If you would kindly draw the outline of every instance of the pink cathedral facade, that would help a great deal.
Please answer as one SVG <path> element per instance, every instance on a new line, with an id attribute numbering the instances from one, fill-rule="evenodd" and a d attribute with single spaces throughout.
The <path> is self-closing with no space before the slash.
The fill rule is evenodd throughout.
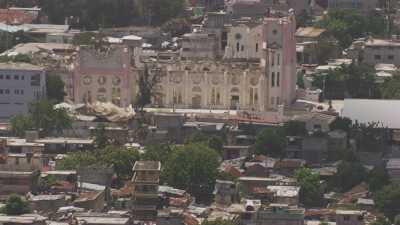
<path id="1" fill-rule="evenodd" d="M 92 47 L 82 46 L 79 49 L 77 58 L 75 62 L 74 79 L 74 91 L 73 89 L 75 103 L 111 102 L 116 105 L 122 107 L 126 107 L 130 105 L 132 100 L 131 88 L 131 74 L 129 48 L 121 45 L 116 45 L 114 46 L 110 46 L 103 49 L 96 49 Z"/>

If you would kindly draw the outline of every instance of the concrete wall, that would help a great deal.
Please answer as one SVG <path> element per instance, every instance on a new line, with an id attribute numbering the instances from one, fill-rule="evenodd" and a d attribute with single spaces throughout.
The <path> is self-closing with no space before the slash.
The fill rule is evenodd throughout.
<path id="1" fill-rule="evenodd" d="M 13 154 L 7 156 L 7 160 L 4 163 L 0 164 L 0 170 L 13 171 L 24 171 L 41 170 L 47 164 L 46 161 L 48 161 L 40 156 L 34 156 L 30 158 L 26 157 L 27 156 L 23 154 L 19 154 L 17 155 Z"/>
<path id="2" fill-rule="evenodd" d="M 29 192 L 33 192 L 37 191 L 38 187 L 39 173 L 35 172 L 26 172 L 22 173 L 18 172 L 8 172 L 2 171 L 0 174 L 0 195 L 8 195 L 13 193 L 17 194 L 24 195 Z"/>
<path id="3" fill-rule="evenodd" d="M 181 52 L 181 57 L 185 59 L 212 59 L 216 58 L 217 54 L 218 47 L 217 43 L 217 39 L 215 35 L 204 33 L 199 34 L 195 33 L 191 33 L 183 36 Z"/>
<path id="4" fill-rule="evenodd" d="M 87 195 L 87 194 L 91 196 L 89 197 L 85 197 L 75 200 L 73 205 L 77 207 L 83 208 L 87 210 L 92 210 L 95 212 L 101 212 L 104 208 L 106 201 L 106 191 L 100 191 L 96 193 L 83 193 L 83 196 Z"/>
<path id="5" fill-rule="evenodd" d="M 80 182 L 84 182 L 102 185 L 108 186 L 112 185 L 111 184 L 112 177 L 114 173 L 114 169 L 112 168 L 103 167 L 99 166 L 92 166 L 90 167 L 84 167 L 78 168 L 77 172 L 80 177 Z"/>
<path id="6" fill-rule="evenodd" d="M 364 221 L 363 216 L 358 214 L 354 214 L 348 213 L 350 214 L 337 214 L 336 217 L 336 224 L 339 225 L 360 225 L 365 224 Z"/>
<path id="7" fill-rule="evenodd" d="M 380 63 L 391 64 L 400 65 L 400 46 L 388 45 L 386 46 L 366 46 L 364 49 L 362 56 L 363 62 L 365 63 L 373 66 Z"/>
<path id="8" fill-rule="evenodd" d="M 30 200 L 30 204 L 32 209 L 33 210 L 45 212 L 54 212 L 58 210 L 59 208 L 67 205 L 67 202 L 64 195 L 60 195 L 58 199 L 51 199 L 33 200 L 35 201 Z"/>

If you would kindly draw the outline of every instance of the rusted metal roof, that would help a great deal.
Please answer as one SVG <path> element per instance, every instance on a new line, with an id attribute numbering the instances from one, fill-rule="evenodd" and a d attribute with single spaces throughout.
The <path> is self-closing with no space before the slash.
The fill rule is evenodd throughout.
<path id="1" fill-rule="evenodd" d="M 299 28 L 298 28 L 295 34 L 296 37 L 308 37 L 313 38 L 318 37 L 327 30 L 319 28 L 311 27 L 301 27 Z"/>

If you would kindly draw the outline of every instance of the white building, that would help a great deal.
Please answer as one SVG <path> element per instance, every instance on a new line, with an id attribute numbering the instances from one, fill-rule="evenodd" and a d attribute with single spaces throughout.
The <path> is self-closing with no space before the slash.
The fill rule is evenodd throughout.
<path id="1" fill-rule="evenodd" d="M 24 63 L 0 63 L 0 119 L 8 119 L 16 115 L 22 114 L 23 115 L 27 114 L 31 103 L 40 100 L 46 96 L 46 83 L 44 68 Z"/>

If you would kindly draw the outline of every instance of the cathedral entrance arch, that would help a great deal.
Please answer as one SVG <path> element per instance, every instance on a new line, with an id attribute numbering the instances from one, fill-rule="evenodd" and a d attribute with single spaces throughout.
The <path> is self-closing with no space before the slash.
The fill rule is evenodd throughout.
<path id="1" fill-rule="evenodd" d="M 240 99 L 239 95 L 231 95 L 231 104 L 230 108 L 233 110 L 235 110 L 239 109 L 240 103 Z"/>
<path id="2" fill-rule="evenodd" d="M 230 101 L 230 108 L 234 110 L 235 110 L 239 109 L 240 103 L 240 92 L 238 88 L 237 87 L 233 87 L 235 88 L 232 88 L 230 92 L 231 92 L 230 95 L 231 96 Z"/>
<path id="3" fill-rule="evenodd" d="M 196 109 L 201 108 L 201 97 L 200 95 L 196 95 L 192 97 L 192 108 Z"/>

